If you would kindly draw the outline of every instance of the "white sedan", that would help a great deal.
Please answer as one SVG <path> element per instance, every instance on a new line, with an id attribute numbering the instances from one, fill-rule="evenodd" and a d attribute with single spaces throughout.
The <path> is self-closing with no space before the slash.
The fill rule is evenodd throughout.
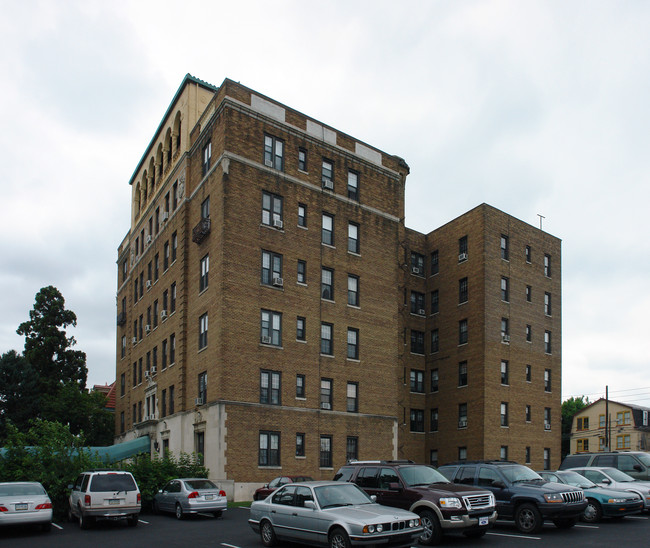
<path id="1" fill-rule="evenodd" d="M 5 482 L 0 484 L 0 525 L 40 525 L 43 531 L 49 531 L 51 527 L 52 515 L 52 503 L 46 491 L 39 482 Z"/>

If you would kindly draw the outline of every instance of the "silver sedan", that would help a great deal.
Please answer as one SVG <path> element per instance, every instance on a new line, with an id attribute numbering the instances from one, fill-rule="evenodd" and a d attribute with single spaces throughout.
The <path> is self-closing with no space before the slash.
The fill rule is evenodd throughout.
<path id="1" fill-rule="evenodd" d="M 169 512 L 174 513 L 177 519 L 183 519 L 187 514 L 206 513 L 211 513 L 216 517 L 220 517 L 227 508 L 227 502 L 226 493 L 211 481 L 204 478 L 178 478 L 170 481 L 154 496 L 153 505 L 154 512 Z"/>
<path id="2" fill-rule="evenodd" d="M 46 491 L 39 482 L 7 482 L 0 484 L 0 525 L 20 525 L 35 524 L 41 526 L 42 530 L 49 531 L 51 527 L 52 515 L 52 503 Z"/>
<path id="3" fill-rule="evenodd" d="M 253 530 L 261 535 L 262 544 L 272 546 L 279 540 L 303 543 L 328 545 L 332 548 L 348 548 L 352 546 L 377 545 L 396 547 L 407 547 L 415 544 L 423 531 L 418 514 L 404 510 L 380 505 L 356 485 L 349 483 L 320 481 L 316 482 L 294 483 L 283 486 L 266 499 L 251 503 L 249 524 Z"/>

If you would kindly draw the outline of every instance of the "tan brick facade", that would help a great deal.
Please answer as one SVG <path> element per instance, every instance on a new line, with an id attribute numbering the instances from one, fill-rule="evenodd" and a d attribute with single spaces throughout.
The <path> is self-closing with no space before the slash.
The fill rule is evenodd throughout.
<path id="1" fill-rule="evenodd" d="M 505 444 L 517 460 L 529 438 L 537 465 L 542 407 L 551 406 L 553 425 L 546 447 L 559 459 L 560 313 L 560 241 L 484 204 L 427 236 L 404 228 L 404 190 L 408 167 L 399 157 L 391 156 L 228 80 L 218 88 L 187 76 L 131 180 L 133 199 L 132 225 L 118 252 L 117 385 L 126 388 L 117 394 L 116 413 L 118 440 L 148 433 L 162 449 L 202 452 L 213 477 L 253 486 L 279 473 L 300 473 L 328 479 L 346 459 L 348 444 L 355 440 L 358 458 L 410 458 L 423 461 L 437 448 L 439 461 L 455 459 L 456 446 L 467 445 L 469 458 L 492 456 Z M 458 359 L 469 361 L 469 426 L 461 431 L 456 426 L 460 390 L 454 383 Z M 521 344 L 519 334 L 507 346 L 501 343 L 499 321 L 509 313 L 514 328 L 529 322 L 533 327 L 533 343 Z M 507 306 L 498 299 L 500 275 L 510 275 L 513 298 Z M 507 431 L 498 426 L 498 402 L 510 401 L 512 422 Z M 505 263 L 498 254 L 501 233 L 509 234 L 514 257 Z M 512 383 L 501 387 L 498 376 L 501 358 L 511 361 Z M 470 300 L 458 306 L 458 278 L 461 274 L 469 278 Z M 469 319 L 469 344 L 457 346 L 459 316 Z M 548 280 L 540 273 L 542 252 L 553 255 L 554 276 Z M 553 329 L 554 353 L 545 356 L 539 335 L 545 329 Z M 533 405 L 533 426 L 517 424 L 523 402 Z M 535 288 L 533 304 L 520 302 L 521 286 L 528 278 Z M 469 259 L 458 264 L 458 237 L 468 234 Z M 534 381 L 519 388 L 519 381 L 524 361 L 533 365 Z M 411 409 L 422 410 L 424 432 L 411 432 Z M 553 317 L 545 317 L 539 297 L 553 290 Z M 544 368 L 552 369 L 553 395 L 546 394 L 539 376 Z M 421 371 L 424 390 L 411 391 L 410 369 Z M 439 249 L 440 273 L 429 276 L 429 262 L 432 250 Z M 438 432 L 429 431 L 430 409 L 437 406 L 440 413 Z M 440 312 L 431 315 L 430 294 L 437 287 L 440 293 Z M 431 369 L 440 369 L 440 391 L 430 393 Z M 424 256 L 422 273 L 413 274 L 411 252 Z M 523 264 L 521 246 L 532 245 L 534 265 Z M 440 349 L 431 353 L 430 332 L 439 329 Z M 333 178 L 323 183 L 323 161 L 331 164 Z M 331 348 L 322 348 L 322 332 L 331 329 Z M 412 290 L 425 296 L 413 309 L 410 303 Z M 323 393 L 322 380 L 331 387 L 331 404 Z M 297 434 L 304 440 L 304 454 L 297 454 Z M 422 333 L 412 353 L 411 332 Z M 297 390 L 298 376 L 304 380 L 304 395 Z M 174 338 L 174 363 L 169 361 Z M 304 336 L 297 332 L 300 317 Z"/>

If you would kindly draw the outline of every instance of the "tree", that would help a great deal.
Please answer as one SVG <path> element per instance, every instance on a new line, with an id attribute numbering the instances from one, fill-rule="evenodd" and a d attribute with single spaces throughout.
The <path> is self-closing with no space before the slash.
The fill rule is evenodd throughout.
<path id="1" fill-rule="evenodd" d="M 39 387 L 41 394 L 54 396 L 62 384 L 75 383 L 81 389 L 85 389 L 87 377 L 86 353 L 70 348 L 76 344 L 74 337 L 68 337 L 64 329 L 71 325 L 76 327 L 77 319 L 75 313 L 65 309 L 65 300 L 56 287 L 50 286 L 42 288 L 36 295 L 34 308 L 30 312 L 30 320 L 20 324 L 16 333 L 25 336 L 24 356 L 34 369 L 39 380 Z"/>
<path id="2" fill-rule="evenodd" d="M 0 357 L 0 440 L 7 435 L 7 422 L 12 421 L 16 427 L 22 430 L 26 429 L 29 420 L 38 414 L 38 382 L 31 364 L 22 356 L 12 349 Z"/>
<path id="3" fill-rule="evenodd" d="M 582 396 L 577 397 L 572 397 L 566 400 L 562 404 L 562 457 L 570 453 L 570 439 L 573 417 L 582 409 L 590 404 L 588 397 Z"/>

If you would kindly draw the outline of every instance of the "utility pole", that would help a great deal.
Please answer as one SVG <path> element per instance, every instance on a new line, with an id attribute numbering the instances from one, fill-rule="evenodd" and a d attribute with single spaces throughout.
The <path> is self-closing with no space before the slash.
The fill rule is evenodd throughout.
<path id="1" fill-rule="evenodd" d="M 606 407 L 605 420 L 605 451 L 610 451 L 610 424 L 608 406 L 608 386 L 606 386 L 606 394 L 605 403 Z"/>

